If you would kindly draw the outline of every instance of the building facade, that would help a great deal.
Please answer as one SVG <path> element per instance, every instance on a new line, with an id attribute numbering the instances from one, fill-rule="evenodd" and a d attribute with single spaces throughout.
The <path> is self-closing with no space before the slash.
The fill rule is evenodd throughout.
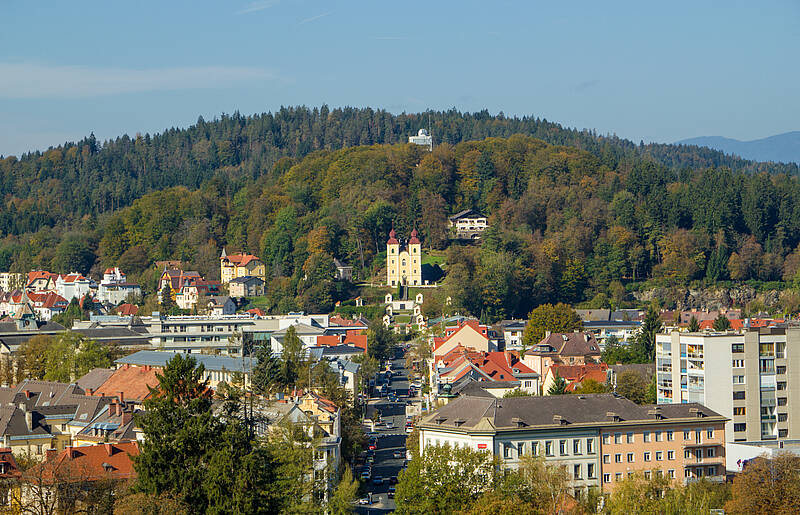
<path id="1" fill-rule="evenodd" d="M 422 275 L 421 271 L 422 261 L 421 244 L 416 229 L 413 230 L 409 239 L 406 245 L 402 245 L 397 238 L 396 232 L 392 228 L 387 243 L 387 284 L 390 286 L 417 286 L 422 285 Z"/>
<path id="2" fill-rule="evenodd" d="M 730 419 L 725 428 L 727 441 L 740 442 L 779 447 L 786 441 L 800 440 L 800 417 L 795 417 L 792 411 L 800 401 L 800 383 L 796 379 L 800 366 L 800 328 L 762 328 L 738 333 L 695 333 L 677 332 L 656 335 L 657 402 L 661 404 L 699 402 Z"/>
<path id="3" fill-rule="evenodd" d="M 242 253 L 238 254 L 227 255 L 224 248 L 220 260 L 220 281 L 225 284 L 238 277 L 244 277 L 248 276 L 257 277 L 265 281 L 266 277 L 265 264 L 256 256 Z"/>

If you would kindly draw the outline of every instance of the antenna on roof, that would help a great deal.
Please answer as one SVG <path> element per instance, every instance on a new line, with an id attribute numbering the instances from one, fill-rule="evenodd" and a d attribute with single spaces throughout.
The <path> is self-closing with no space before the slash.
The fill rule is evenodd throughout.
<path id="1" fill-rule="evenodd" d="M 432 151 L 433 149 L 433 139 L 431 122 L 430 109 L 428 111 L 428 133 L 430 137 L 429 144 L 429 150 Z"/>

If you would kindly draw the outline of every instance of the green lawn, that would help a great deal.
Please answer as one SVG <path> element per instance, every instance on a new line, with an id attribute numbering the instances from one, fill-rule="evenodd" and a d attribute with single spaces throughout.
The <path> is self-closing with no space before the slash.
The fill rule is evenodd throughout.
<path id="1" fill-rule="evenodd" d="M 446 264 L 446 258 L 444 252 L 438 251 L 434 251 L 431 253 L 423 252 L 422 266 L 428 264 L 432 266 L 437 264 L 441 266 Z"/>

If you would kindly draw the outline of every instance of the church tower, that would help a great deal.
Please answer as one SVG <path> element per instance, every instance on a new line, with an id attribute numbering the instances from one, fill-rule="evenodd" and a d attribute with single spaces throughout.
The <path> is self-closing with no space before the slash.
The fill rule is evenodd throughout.
<path id="1" fill-rule="evenodd" d="M 393 227 L 389 234 L 389 238 L 387 242 L 387 285 L 396 286 L 400 282 L 399 269 L 399 261 L 400 245 Z"/>

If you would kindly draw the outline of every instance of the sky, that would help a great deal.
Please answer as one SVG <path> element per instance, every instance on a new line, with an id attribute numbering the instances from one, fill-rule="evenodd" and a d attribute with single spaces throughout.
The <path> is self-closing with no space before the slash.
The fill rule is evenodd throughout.
<path id="1" fill-rule="evenodd" d="M 99 1 L 41 2 L 2 0 L 0 12 L 0 155 L 14 155 L 78 140 L 92 132 L 102 140 L 125 134 L 157 132 L 236 111 L 245 114 L 273 111 L 288 105 L 369 106 L 396 113 L 455 108 L 461 110 L 536 116 L 570 126 L 647 142 L 673 142 L 684 138 L 713 135 L 749 140 L 800 129 L 800 0 L 753 2 L 726 1 L 610 2 L 571 0 L 556 2 L 483 0 L 413 2 L 305 0 L 152 1 L 120 2 Z"/>

